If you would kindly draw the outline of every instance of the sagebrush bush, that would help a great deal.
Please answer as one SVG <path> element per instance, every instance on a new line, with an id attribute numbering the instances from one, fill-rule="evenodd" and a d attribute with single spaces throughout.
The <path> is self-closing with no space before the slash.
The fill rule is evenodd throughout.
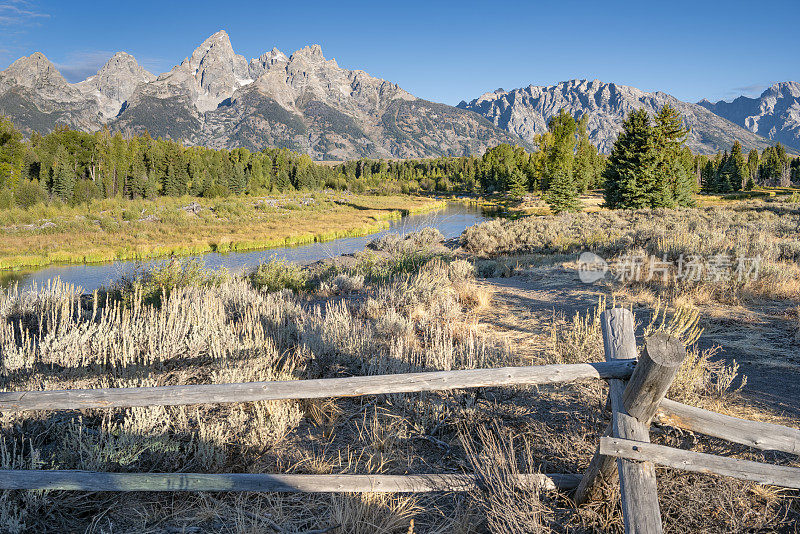
<path id="1" fill-rule="evenodd" d="M 270 260 L 272 261 L 262 263 L 254 270 L 249 274 L 249 279 L 255 287 L 270 292 L 278 291 L 284 289 L 289 289 L 293 291 L 305 291 L 308 287 L 310 276 L 308 271 L 301 266 L 284 260 Z"/>
<path id="2" fill-rule="evenodd" d="M 735 207 L 668 210 L 664 209 L 644 210 L 621 210 L 587 213 L 562 214 L 557 216 L 529 217 L 512 221 L 493 220 L 467 228 L 461 237 L 461 243 L 465 250 L 478 255 L 537 253 L 575 253 L 588 250 L 609 256 L 641 249 L 646 253 L 660 257 L 665 254 L 669 256 L 700 254 L 708 256 L 728 252 L 736 256 L 754 257 L 760 255 L 764 261 L 795 261 L 800 259 L 800 241 L 797 236 L 797 229 L 800 222 L 800 212 L 796 207 L 743 204 Z"/>
<path id="3" fill-rule="evenodd" d="M 374 240 L 368 244 L 368 248 L 379 251 L 394 253 L 406 251 L 416 251 L 427 250 L 439 247 L 444 240 L 443 234 L 436 228 L 427 227 L 404 236 L 394 232 L 388 233 Z"/>
<path id="4" fill-rule="evenodd" d="M 172 291 L 182 288 L 202 288 L 220 284 L 231 279 L 230 275 L 225 269 L 213 270 L 207 269 L 202 261 L 192 259 L 184 260 L 172 259 L 152 264 L 145 264 L 137 266 L 131 272 L 124 275 L 116 281 L 108 288 L 100 291 L 130 302 L 131 298 L 141 298 L 146 304 L 160 304 Z"/>

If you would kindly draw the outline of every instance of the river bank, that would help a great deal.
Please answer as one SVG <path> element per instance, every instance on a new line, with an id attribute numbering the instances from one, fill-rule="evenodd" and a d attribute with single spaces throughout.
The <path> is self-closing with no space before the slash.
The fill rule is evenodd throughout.
<path id="1" fill-rule="evenodd" d="M 42 267 L 55 264 L 88 264 L 127 260 L 140 260 L 215 252 L 248 251 L 329 241 L 345 237 L 363 236 L 380 231 L 405 215 L 426 213 L 445 207 L 445 201 L 413 196 L 371 196 L 332 192 L 308 194 L 210 199 L 187 197 L 129 201 L 116 199 L 96 201 L 84 206 L 44 205 L 25 210 L 20 209 L 4 210 L 0 215 L 0 269 L 12 269 Z"/>
<path id="2" fill-rule="evenodd" d="M 223 269 L 232 274 L 237 274 L 251 270 L 263 262 L 275 259 L 302 265 L 363 250 L 369 242 L 387 233 L 408 234 L 427 227 L 436 228 L 447 238 L 458 237 L 468 227 L 487 220 L 487 216 L 478 208 L 455 202 L 427 203 L 421 207 L 414 207 L 405 212 L 410 214 L 371 222 L 376 231 L 360 233 L 361 227 L 354 235 L 327 240 L 318 239 L 310 242 L 249 250 L 244 250 L 235 245 L 224 251 L 209 251 L 183 255 L 186 259 L 198 260 L 205 268 L 213 270 Z M 159 262 L 158 258 L 145 259 L 119 260 L 102 263 L 78 263 L 0 270 L 0 288 L 16 283 L 23 287 L 46 286 L 48 282 L 57 278 L 65 283 L 80 286 L 83 291 L 90 292 L 132 273 L 147 268 L 152 264 Z M 359 213 L 371 211 L 362 209 Z"/>

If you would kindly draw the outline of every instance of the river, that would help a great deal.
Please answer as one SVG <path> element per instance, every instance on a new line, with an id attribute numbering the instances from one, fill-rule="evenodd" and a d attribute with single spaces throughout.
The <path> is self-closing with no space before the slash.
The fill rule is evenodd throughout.
<path id="1" fill-rule="evenodd" d="M 448 203 L 444 209 L 424 214 L 407 216 L 392 222 L 390 227 L 378 233 L 362 237 L 342 238 L 325 242 L 255 251 L 222 253 L 208 253 L 186 257 L 202 260 L 207 268 L 214 269 L 226 268 L 233 273 L 239 273 L 257 266 L 261 262 L 273 259 L 283 259 L 301 264 L 308 264 L 327 258 L 356 252 L 363 249 L 368 243 L 382 235 L 393 232 L 406 234 L 425 227 L 438 228 L 446 238 L 458 237 L 467 227 L 490 219 L 477 208 L 458 203 Z M 121 261 L 98 264 L 83 264 L 53 265 L 35 270 L 0 271 L 0 288 L 18 282 L 22 287 L 45 286 L 49 280 L 60 278 L 63 282 L 79 286 L 88 293 L 108 284 L 134 269 L 159 261 L 150 261 Z"/>

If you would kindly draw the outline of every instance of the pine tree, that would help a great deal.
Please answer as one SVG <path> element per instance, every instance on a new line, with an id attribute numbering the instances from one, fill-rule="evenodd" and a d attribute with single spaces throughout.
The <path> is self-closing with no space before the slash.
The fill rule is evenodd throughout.
<path id="1" fill-rule="evenodd" d="M 597 149 L 589 140 L 587 129 L 587 117 L 585 114 L 577 124 L 578 140 L 574 163 L 574 174 L 579 192 L 584 193 L 597 182 L 597 171 L 596 167 L 598 158 L 598 154 Z"/>
<path id="2" fill-rule="evenodd" d="M 268 175 L 266 177 L 262 163 L 262 159 L 258 153 L 255 153 L 251 163 L 250 172 L 250 183 L 248 187 L 249 191 L 267 191 L 269 182 Z"/>
<path id="3" fill-rule="evenodd" d="M 56 152 L 53 173 L 53 185 L 52 192 L 64 202 L 71 202 L 75 183 L 75 173 L 68 153 L 66 149 L 63 145 L 59 145 Z"/>
<path id="4" fill-rule="evenodd" d="M 233 167 L 233 173 L 229 182 L 229 190 L 235 194 L 241 194 L 247 189 L 247 175 L 246 177 L 244 166 L 241 162 L 236 162 Z"/>
<path id="5" fill-rule="evenodd" d="M 730 178 L 730 164 L 728 152 L 726 150 L 721 157 L 716 167 L 716 171 L 714 179 L 714 187 L 713 192 L 720 193 L 731 192 L 732 188 Z"/>
<path id="6" fill-rule="evenodd" d="M 698 185 L 694 175 L 691 171 L 693 156 L 689 148 L 683 147 L 681 152 L 676 155 L 676 163 L 678 167 L 673 174 L 673 179 L 671 184 L 673 201 L 675 206 L 689 207 L 695 205 L 695 195 L 698 191 Z"/>
<path id="7" fill-rule="evenodd" d="M 716 190 L 716 184 L 715 179 L 716 171 L 713 162 L 709 160 L 702 169 L 701 174 L 701 188 L 704 193 L 714 193 Z"/>
<path id="8" fill-rule="evenodd" d="M 766 148 L 762 154 L 759 172 L 760 176 L 765 180 L 772 184 L 779 185 L 784 175 L 784 171 L 788 164 L 785 149 L 779 142 L 774 146 Z"/>
<path id="9" fill-rule="evenodd" d="M 742 189 L 746 182 L 747 170 L 747 164 L 743 155 L 740 142 L 737 140 L 733 144 L 728 161 L 729 173 L 729 178 L 732 188 L 737 191 Z"/>
<path id="10" fill-rule="evenodd" d="M 673 207 L 677 205 L 687 206 L 693 204 L 694 182 L 691 159 L 685 157 L 684 144 L 688 131 L 684 126 L 681 114 L 668 103 L 656 114 L 653 133 L 657 156 L 656 165 L 656 185 L 651 194 L 650 207 Z"/>
<path id="11" fill-rule="evenodd" d="M 517 169 L 512 172 L 509 183 L 509 194 L 512 198 L 519 199 L 523 197 L 528 191 L 528 178 L 521 170 Z"/>
<path id="12" fill-rule="evenodd" d="M 754 148 L 749 152 L 747 161 L 748 173 L 748 182 L 747 182 L 750 187 L 745 187 L 749 190 L 754 188 L 758 175 L 759 157 L 758 150 Z"/>
<path id="13" fill-rule="evenodd" d="M 623 124 L 623 128 L 614 145 L 604 172 L 605 184 L 604 196 L 606 205 L 612 209 L 644 208 L 650 206 L 653 192 L 657 185 L 656 166 L 658 159 L 649 117 L 646 110 L 641 109 L 631 113 Z"/>
<path id="14" fill-rule="evenodd" d="M 276 174 L 275 185 L 278 191 L 283 192 L 293 189 L 291 182 L 290 176 L 286 170 L 281 170 Z"/>
<path id="15" fill-rule="evenodd" d="M 552 144 L 545 155 L 545 174 L 548 187 L 545 197 L 546 201 L 554 213 L 569 211 L 579 211 L 582 205 L 578 199 L 578 192 L 573 175 L 576 124 L 574 118 L 562 109 L 559 113 L 551 118 L 547 126 L 552 136 Z"/>

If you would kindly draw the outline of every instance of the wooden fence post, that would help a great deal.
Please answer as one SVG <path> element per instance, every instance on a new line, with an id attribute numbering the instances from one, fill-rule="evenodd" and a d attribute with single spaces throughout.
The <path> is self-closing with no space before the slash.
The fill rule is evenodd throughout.
<path id="1" fill-rule="evenodd" d="M 686 355 L 685 349 L 680 341 L 664 333 L 657 333 L 646 341 L 645 349 L 626 388 L 621 380 L 610 380 L 610 398 L 612 406 L 612 421 L 603 435 L 638 441 L 649 441 L 649 428 L 650 422 Z M 617 461 L 620 476 L 626 532 L 661 532 L 661 520 L 658 505 L 653 464 L 648 462 L 637 463 Z M 616 359 L 636 353 L 633 318 L 631 311 L 620 309 L 614 309 L 603 312 L 602 323 L 606 360 Z M 600 454 L 598 449 L 576 492 L 576 502 L 581 503 L 590 499 L 599 480 L 608 480 L 613 476 L 615 463 L 613 458 Z"/>
<path id="2" fill-rule="evenodd" d="M 634 318 L 631 311 L 623 308 L 614 308 L 601 313 L 601 322 L 606 362 L 618 359 L 635 359 L 639 356 L 636 347 Z M 615 461 L 612 457 L 601 456 L 598 450 L 593 457 L 587 470 L 576 491 L 575 500 L 577 504 L 582 504 L 591 499 L 593 490 L 595 490 L 598 484 L 610 478 L 613 474 L 615 466 Z M 610 391 L 618 387 L 621 391 L 624 386 L 622 381 L 609 379 Z M 612 431 L 612 425 L 609 424 L 602 436 L 610 436 Z"/>
<path id="3" fill-rule="evenodd" d="M 649 443 L 649 430 L 651 420 L 674 378 L 686 354 L 684 346 L 679 340 L 662 333 L 657 333 L 646 340 L 644 352 L 637 365 L 639 372 L 633 374 L 624 391 L 616 384 L 611 386 L 610 395 L 612 407 L 612 437 Z M 627 533 L 662 533 L 662 525 L 654 466 L 650 461 L 639 462 L 617 457 L 617 466 L 619 475 L 624 525 Z"/>

